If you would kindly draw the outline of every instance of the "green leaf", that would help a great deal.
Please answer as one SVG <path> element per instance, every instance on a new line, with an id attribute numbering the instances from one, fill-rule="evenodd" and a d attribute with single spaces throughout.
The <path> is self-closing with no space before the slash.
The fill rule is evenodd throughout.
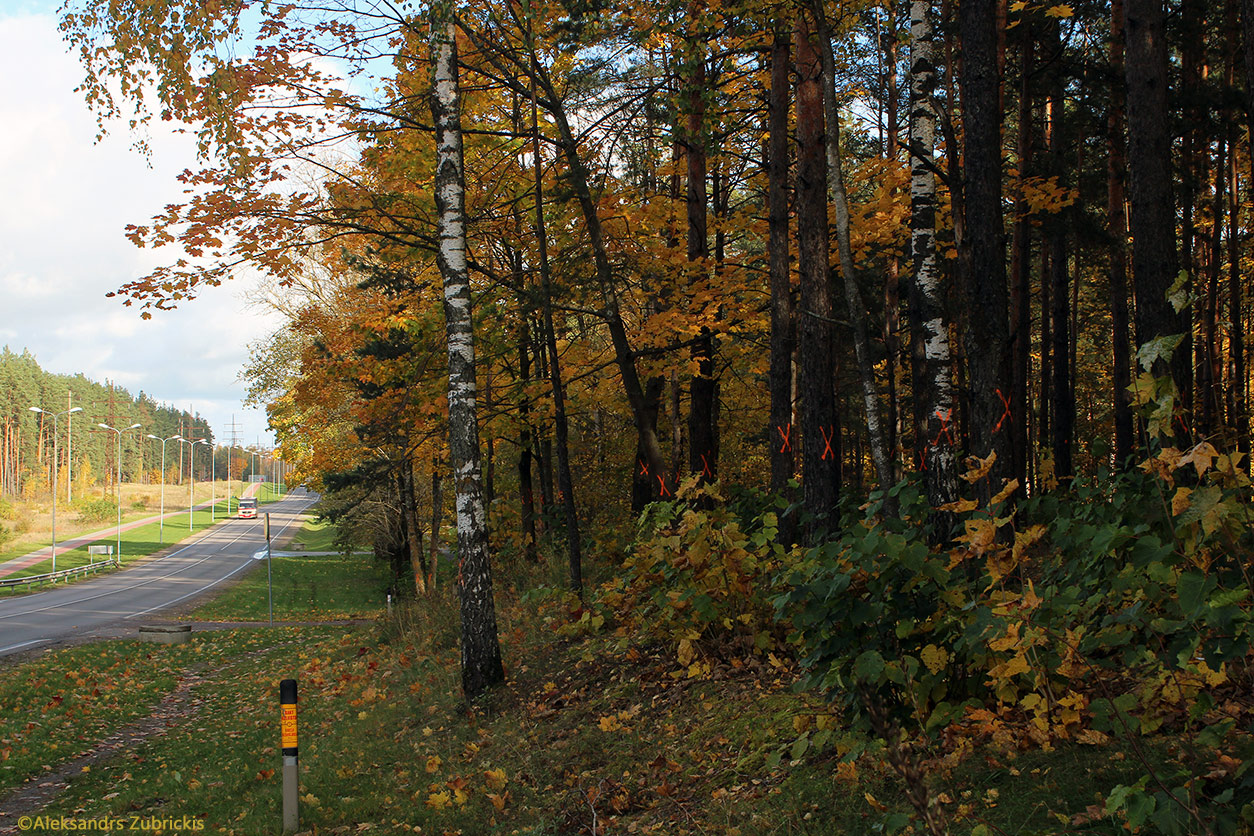
<path id="1" fill-rule="evenodd" d="M 1197 572 L 1183 572 L 1178 579 L 1176 586 L 1181 611 L 1187 616 L 1195 615 L 1203 604 L 1208 584 L 1205 576 Z"/>
<path id="2" fill-rule="evenodd" d="M 868 650 L 859 655 L 854 663 L 853 670 L 856 677 L 863 682 L 874 683 L 878 682 L 885 669 L 885 661 L 883 657 L 878 651 Z"/>

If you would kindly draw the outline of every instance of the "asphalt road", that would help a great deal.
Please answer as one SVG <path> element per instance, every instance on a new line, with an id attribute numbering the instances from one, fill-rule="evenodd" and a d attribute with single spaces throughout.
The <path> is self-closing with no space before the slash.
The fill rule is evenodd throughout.
<path id="1" fill-rule="evenodd" d="M 51 590 L 0 601 L 0 656 L 21 652 L 88 633 L 109 625 L 133 623 L 137 631 L 144 619 L 198 595 L 260 563 L 253 558 L 265 550 L 264 514 L 269 513 L 272 539 L 278 539 L 318 497 L 298 489 L 277 502 L 262 506 L 258 520 L 228 519 L 190 541 L 172 547 L 168 553 L 115 573 Z"/>

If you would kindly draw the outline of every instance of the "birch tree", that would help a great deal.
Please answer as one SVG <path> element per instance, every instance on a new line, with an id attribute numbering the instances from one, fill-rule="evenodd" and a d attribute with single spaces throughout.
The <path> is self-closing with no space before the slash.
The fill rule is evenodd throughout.
<path id="1" fill-rule="evenodd" d="M 914 352 L 913 363 L 915 425 L 925 433 L 920 464 L 929 500 L 934 507 L 956 500 L 958 492 L 955 459 L 955 440 L 951 426 L 955 403 L 948 327 L 944 314 L 941 261 L 935 242 L 937 197 L 934 154 L 937 116 L 934 99 L 936 83 L 936 42 L 930 0 L 916 0 L 911 4 L 909 149 L 911 166 L 911 230 L 912 276 L 908 292 L 911 326 L 920 336 L 913 344 L 922 350 Z"/>
<path id="2" fill-rule="evenodd" d="M 433 81 L 430 103 L 436 138 L 435 199 L 437 212 L 438 264 L 443 282 L 449 369 L 448 392 L 449 449 L 454 479 L 462 631 L 461 654 L 462 685 L 465 696 L 471 700 L 504 679 L 496 622 L 488 544 L 487 516 L 483 498 L 476 400 L 474 341 L 466 241 L 465 189 L 455 33 L 451 4 L 444 2 L 432 5 L 431 34 Z"/>

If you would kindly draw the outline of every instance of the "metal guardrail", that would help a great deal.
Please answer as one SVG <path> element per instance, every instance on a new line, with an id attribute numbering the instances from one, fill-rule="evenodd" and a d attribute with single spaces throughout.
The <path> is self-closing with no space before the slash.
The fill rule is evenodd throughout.
<path id="1" fill-rule="evenodd" d="M 52 583 L 80 575 L 86 575 L 101 568 L 118 568 L 120 564 L 118 558 L 113 558 L 55 572 L 17 578 L 0 579 L 0 588 L 21 586 L 25 584 Z"/>

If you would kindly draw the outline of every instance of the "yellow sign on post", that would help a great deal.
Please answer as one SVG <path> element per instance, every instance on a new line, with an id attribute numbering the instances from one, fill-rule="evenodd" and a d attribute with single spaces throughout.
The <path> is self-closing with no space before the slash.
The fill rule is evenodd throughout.
<path id="1" fill-rule="evenodd" d="M 299 828 L 299 794 L 297 726 L 297 682 L 293 679 L 285 679 L 280 683 L 281 725 L 281 741 L 283 760 L 283 784 L 282 788 L 283 828 L 284 833 L 295 833 Z"/>
<path id="2" fill-rule="evenodd" d="M 297 707 L 293 704 L 283 704 L 282 708 L 281 721 L 281 746 L 285 749 L 293 749 L 298 747 L 297 738 Z"/>

